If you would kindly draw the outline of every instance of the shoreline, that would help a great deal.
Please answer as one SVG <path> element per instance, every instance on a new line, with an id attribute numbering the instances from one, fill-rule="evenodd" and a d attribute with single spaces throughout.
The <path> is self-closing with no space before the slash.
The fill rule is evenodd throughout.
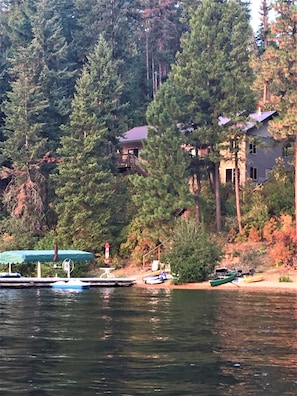
<path id="1" fill-rule="evenodd" d="M 290 276 L 291 282 L 280 282 L 279 277 L 284 274 L 283 269 L 272 269 L 262 273 L 264 279 L 261 281 L 249 283 L 245 282 L 243 278 L 238 278 L 237 282 L 228 283 L 218 286 L 212 287 L 208 281 L 193 283 L 189 283 L 178 285 L 172 284 L 170 280 L 168 280 L 160 284 L 145 284 L 142 278 L 150 273 L 139 271 L 129 275 L 136 280 L 132 287 L 163 289 L 204 290 L 237 290 L 261 292 L 284 292 L 297 293 L 297 270 L 286 271 L 286 274 Z"/>
<path id="2" fill-rule="evenodd" d="M 169 283 L 171 281 L 165 281 L 164 283 L 152 285 L 138 281 L 132 286 L 142 288 L 166 289 L 171 290 L 175 289 L 192 290 L 237 290 L 261 292 L 288 292 L 297 293 L 297 282 L 289 282 L 267 281 L 263 280 L 263 281 L 251 283 L 246 283 L 243 281 L 231 283 L 227 283 L 219 286 L 214 287 L 210 286 L 209 282 L 193 283 L 189 283 L 180 285 L 176 285 Z"/>

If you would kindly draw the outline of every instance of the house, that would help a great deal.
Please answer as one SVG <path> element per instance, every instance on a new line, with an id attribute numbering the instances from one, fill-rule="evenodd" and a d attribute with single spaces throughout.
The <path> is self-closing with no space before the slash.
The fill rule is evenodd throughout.
<path id="1" fill-rule="evenodd" d="M 276 164 L 276 158 L 285 158 L 285 154 L 283 150 L 283 146 L 281 142 L 276 141 L 268 131 L 268 122 L 277 115 L 277 111 L 259 111 L 249 115 L 249 120 L 244 127 L 246 139 L 243 140 L 239 154 L 239 178 L 240 184 L 244 184 L 248 180 L 250 180 L 256 184 L 259 184 L 267 180 L 269 172 Z M 222 183 L 233 182 L 235 173 L 234 164 L 234 158 L 232 158 L 230 152 L 222 152 L 224 159 L 220 164 L 220 175 Z M 224 124 L 231 120 L 221 118 L 219 123 Z M 257 142 L 253 142 L 253 138 L 257 138 Z"/>
<path id="2" fill-rule="evenodd" d="M 135 127 L 127 131 L 124 136 L 120 138 L 119 144 L 120 148 L 118 155 L 119 160 L 118 163 L 118 167 L 121 172 L 126 172 L 129 168 L 133 170 L 140 174 L 145 175 L 145 173 L 139 165 L 140 152 L 143 147 L 143 141 L 147 139 L 148 126 L 138 126 L 140 127 Z"/>
<path id="3" fill-rule="evenodd" d="M 239 159 L 240 183 L 243 184 L 250 179 L 257 184 L 259 184 L 266 180 L 270 171 L 276 164 L 276 158 L 286 158 L 281 142 L 276 141 L 268 131 L 268 122 L 277 115 L 276 111 L 259 111 L 249 115 L 249 120 L 245 125 L 244 129 L 248 138 L 243 140 L 240 152 Z M 141 150 L 143 146 L 143 141 L 147 138 L 148 126 L 140 126 L 127 131 L 120 141 L 121 150 L 119 154 L 120 160 L 119 170 L 123 171 L 126 169 L 133 169 L 141 174 L 141 166 L 139 166 L 139 161 L 141 157 Z M 222 151 L 222 155 L 225 159 L 220 162 L 220 175 L 222 183 L 233 182 L 235 170 L 234 167 L 234 159 L 228 151 Z M 219 121 L 221 125 L 230 123 L 230 119 L 221 117 Z M 250 141 L 249 137 L 256 137 L 261 144 Z"/>

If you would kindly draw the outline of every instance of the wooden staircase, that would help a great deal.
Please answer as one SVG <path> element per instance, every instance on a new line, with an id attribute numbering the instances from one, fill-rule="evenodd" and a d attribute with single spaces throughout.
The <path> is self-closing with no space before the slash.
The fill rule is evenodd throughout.
<path id="1" fill-rule="evenodd" d="M 139 158 L 132 154 L 122 154 L 119 159 L 118 162 L 118 166 L 119 170 L 123 172 L 128 169 L 130 169 L 134 172 L 140 175 L 145 177 L 148 175 L 146 171 L 140 166 L 140 162 Z"/>

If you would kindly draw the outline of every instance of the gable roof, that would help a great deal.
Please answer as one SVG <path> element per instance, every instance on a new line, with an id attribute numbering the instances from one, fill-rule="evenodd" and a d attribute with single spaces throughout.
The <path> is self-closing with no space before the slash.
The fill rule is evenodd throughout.
<path id="1" fill-rule="evenodd" d="M 144 125 L 146 126 L 141 126 L 135 127 L 125 132 L 124 136 L 119 139 L 121 143 L 140 142 L 147 139 L 148 130 L 148 126 Z M 257 123 L 260 123 L 266 120 L 269 120 L 272 116 L 278 113 L 275 111 L 265 111 L 263 112 L 259 112 L 251 113 L 248 118 L 249 119 L 246 123 L 246 127 L 244 129 L 246 131 L 256 126 Z M 219 116 L 219 125 L 225 125 L 231 121 L 230 118 Z M 251 120 L 255 120 L 254 122 Z"/>
<path id="2" fill-rule="evenodd" d="M 123 137 L 120 138 L 120 142 L 122 143 L 129 142 L 136 142 L 145 140 L 147 138 L 148 126 L 139 126 L 131 129 L 126 132 Z"/>
<path id="3" fill-rule="evenodd" d="M 249 114 L 248 119 L 246 123 L 246 127 L 243 129 L 246 130 L 246 131 L 256 126 L 257 123 L 260 123 L 266 120 L 268 120 L 274 115 L 276 115 L 277 111 L 265 111 L 263 112 L 258 112 Z M 219 125 L 225 125 L 231 121 L 231 119 L 226 117 L 221 117 L 220 115 L 219 120 Z M 254 122 L 251 120 L 255 120 Z"/>

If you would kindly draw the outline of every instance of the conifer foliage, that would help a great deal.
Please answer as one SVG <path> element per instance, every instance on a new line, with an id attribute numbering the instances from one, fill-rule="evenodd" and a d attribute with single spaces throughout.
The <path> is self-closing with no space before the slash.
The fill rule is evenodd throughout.
<path id="1" fill-rule="evenodd" d="M 120 207 L 120 200 L 115 195 L 116 183 L 115 168 L 110 143 L 115 142 L 120 133 L 120 129 L 116 127 L 121 114 L 121 104 L 118 100 L 121 93 L 122 84 L 117 73 L 117 64 L 112 60 L 111 49 L 104 39 L 100 37 L 83 70 L 80 78 L 77 83 L 75 96 L 72 105 L 72 110 L 69 123 L 63 128 L 65 135 L 61 140 L 62 148 L 58 151 L 62 159 L 58 166 L 58 174 L 53 177 L 59 202 L 56 208 L 59 217 L 58 226 L 59 239 L 67 246 L 72 245 L 82 249 L 92 250 L 99 245 L 103 245 L 110 236 L 110 227 L 116 202 Z"/>
<path id="2" fill-rule="evenodd" d="M 297 213 L 297 93 L 296 89 L 297 85 L 297 6 L 296 1 L 286 0 L 276 0 L 271 6 L 274 12 L 274 20 L 270 23 L 264 48 L 254 65 L 257 73 L 257 77 L 256 86 L 262 88 L 262 103 L 264 107 L 273 109 L 278 111 L 278 117 L 270 122 L 270 131 L 276 139 L 282 140 L 287 144 L 293 141 L 295 146 L 295 213 Z M 267 88 L 270 94 L 266 96 Z M 296 234 L 297 232 L 297 221 L 296 223 Z"/>
<path id="3" fill-rule="evenodd" d="M 256 111 L 250 89 L 253 77 L 258 75 L 255 90 L 259 97 L 263 95 L 263 106 L 278 111 L 279 116 L 270 123 L 270 131 L 288 147 L 294 142 L 297 165 L 296 98 L 296 0 L 262 0 L 263 24 L 260 40 L 262 47 L 256 54 L 255 73 L 251 72 L 249 61 L 251 51 L 248 0 L 130 0 L 17 0 L 5 0 L 0 2 L 0 153 L 1 230 L 17 241 L 27 234 L 28 238 L 16 243 L 24 248 L 34 245 L 34 238 L 48 240 L 57 230 L 61 248 L 73 246 L 99 252 L 107 242 L 119 244 L 125 240 L 129 220 L 131 232 L 127 239 L 142 243 L 149 249 L 157 243 L 171 238 L 177 216 L 187 209 L 189 217 L 194 213 L 196 223 L 206 223 L 210 230 L 216 222 L 217 232 L 223 228 L 221 212 L 220 160 L 230 158 L 235 169 L 239 170 L 240 148 L 247 143 L 238 115 Z M 134 145 L 120 147 L 118 138 L 131 128 L 149 124 L 148 139 L 138 156 L 146 176 L 121 177 L 118 173 L 115 151 L 134 149 Z M 265 202 L 268 213 L 287 211 L 291 204 L 291 193 L 285 203 L 278 199 Z M 243 194 L 239 194 L 239 179 L 235 177 L 237 216 L 240 229 Z M 219 124 L 220 115 L 230 119 L 230 129 Z M 242 217 L 244 223 L 247 212 L 254 212 L 247 204 Z M 269 20 L 269 8 L 274 8 L 274 20 Z M 295 193 L 297 213 L 297 173 L 296 169 Z M 226 215 L 235 213 L 225 205 Z M 134 195 L 132 200 L 126 197 L 127 190 Z"/>
<path id="4" fill-rule="evenodd" d="M 8 98 L 3 104 L 3 110 L 6 116 L 3 132 L 6 139 L 2 144 L 2 159 L 6 161 L 7 166 L 2 167 L 1 178 L 9 181 L 4 193 L 4 203 L 11 217 L 19 220 L 22 228 L 33 233 L 41 233 L 44 217 L 44 199 L 45 179 L 41 172 L 40 167 L 45 151 L 46 140 L 41 136 L 44 127 L 43 118 L 44 113 L 48 106 L 48 101 L 43 98 L 41 87 L 35 81 L 37 67 L 36 60 L 32 53 L 32 48 L 19 48 L 19 53 L 13 61 L 11 72 L 15 77 L 15 81 L 11 83 L 11 90 L 8 94 Z"/>
<path id="5" fill-rule="evenodd" d="M 138 210 L 136 217 L 138 223 L 144 234 L 154 237 L 156 242 L 162 242 L 171 236 L 175 220 L 181 210 L 187 208 L 192 205 L 187 179 L 188 157 L 182 148 L 182 141 L 177 131 L 171 129 L 158 132 L 151 130 L 141 155 L 142 162 L 142 166 L 147 173 L 146 177 L 135 175 L 131 178 L 134 188 L 134 192 L 133 199 Z"/>
<path id="6" fill-rule="evenodd" d="M 161 89 L 165 93 L 156 97 L 155 102 L 162 101 L 161 105 L 154 106 L 161 107 L 172 106 L 173 99 L 169 101 L 165 91 L 170 91 L 177 96 L 175 102 L 179 104 L 179 110 L 173 113 L 167 110 L 166 118 L 171 117 L 171 124 L 179 125 L 184 132 L 184 141 L 193 147 L 196 152 L 196 157 L 192 162 L 192 173 L 195 178 L 196 191 L 199 195 L 199 170 L 196 163 L 213 164 L 207 167 L 214 185 L 216 201 L 216 230 L 221 231 L 221 218 L 219 172 L 219 165 L 220 157 L 219 148 L 222 141 L 224 129 L 219 123 L 219 117 L 223 115 L 232 119 L 241 111 L 248 111 L 253 103 L 250 87 L 252 79 L 252 73 L 249 64 L 249 56 L 248 51 L 251 32 L 247 7 L 239 0 L 225 1 L 202 0 L 197 9 L 193 10 L 190 22 L 190 30 L 181 37 L 181 51 L 178 53 L 169 78 Z M 169 85 L 175 88 L 168 90 L 164 86 Z M 202 153 L 201 159 L 198 152 Z M 196 202 L 200 201 L 198 196 Z"/>

